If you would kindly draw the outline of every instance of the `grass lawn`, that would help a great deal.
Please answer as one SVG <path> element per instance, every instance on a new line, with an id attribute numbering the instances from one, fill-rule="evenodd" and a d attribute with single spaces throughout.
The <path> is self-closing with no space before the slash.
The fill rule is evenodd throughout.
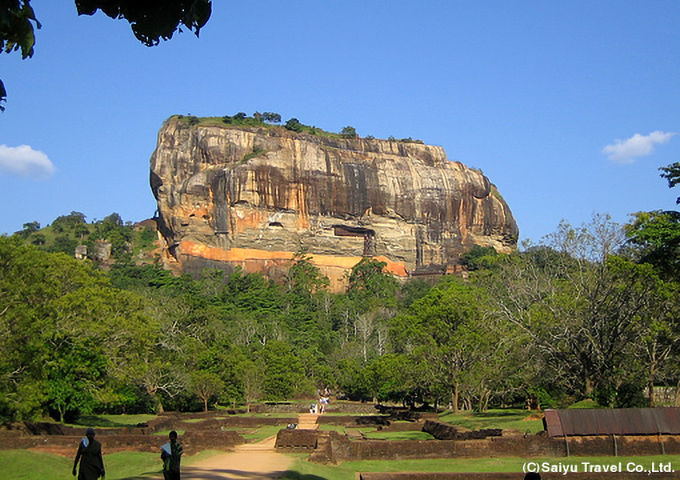
<path id="1" fill-rule="evenodd" d="M 293 419 L 298 417 L 298 413 L 288 412 L 273 412 L 269 413 L 239 413 L 229 417 L 244 417 L 265 418 L 289 418 Z"/>
<path id="2" fill-rule="evenodd" d="M 340 433 L 343 434 L 345 433 L 346 427 L 342 425 L 324 424 L 320 424 L 318 428 L 319 430 L 324 431 L 335 431 Z"/>
<path id="3" fill-rule="evenodd" d="M 41 453 L 19 450 L 0 451 L 0 462 L 3 466 L 3 478 L 14 479 L 39 480 L 45 479 L 58 480 L 72 480 L 73 459 L 46 453 Z M 126 452 L 122 452 L 103 456 L 106 470 L 106 478 L 112 480 L 140 478 L 144 475 L 160 474 L 162 466 L 158 455 L 154 453 Z"/>
<path id="4" fill-rule="evenodd" d="M 412 440 L 431 440 L 435 438 L 432 435 L 428 433 L 420 431 L 407 431 L 399 432 L 377 431 L 364 432 L 366 439 L 387 440 L 395 441 Z"/>
<path id="5" fill-rule="evenodd" d="M 106 428 L 111 428 L 134 427 L 141 423 L 145 423 L 157 417 L 155 414 L 134 414 L 132 415 L 86 415 L 82 416 L 78 419 L 76 424 L 72 424 L 71 426 L 83 427 Z"/>
<path id="6" fill-rule="evenodd" d="M 357 472 L 455 472 L 459 473 L 516 472 L 520 474 L 523 470 L 524 464 L 529 460 L 515 457 L 491 459 L 443 459 L 388 461 L 365 461 L 345 462 L 337 466 L 318 465 L 305 461 L 301 454 L 283 478 L 287 480 L 309 480 L 322 478 L 326 480 L 355 480 Z M 582 457 L 560 458 L 543 458 L 530 460 L 551 468 L 561 465 L 576 465 L 579 472 L 584 471 L 583 462 L 588 462 L 593 465 L 609 465 L 621 463 L 625 471 L 627 463 L 639 465 L 646 469 L 650 468 L 653 461 L 657 466 L 660 462 L 672 464 L 673 469 L 678 469 L 680 465 L 680 455 L 671 456 L 635 457 Z"/>
<path id="7" fill-rule="evenodd" d="M 281 429 L 286 427 L 271 425 L 264 425 L 266 426 L 261 426 L 254 430 L 249 431 L 246 433 L 242 433 L 242 436 L 250 443 L 255 443 L 270 437 L 272 436 L 276 436 Z"/>
<path id="8" fill-rule="evenodd" d="M 52 454 L 18 450 L 2 450 L 0 454 L 0 461 L 3 479 L 42 480 L 46 479 L 55 480 L 73 480 L 72 471 L 73 459 Z M 162 465 L 158 454 L 154 453 L 132 452 L 119 452 L 104 455 L 104 460 L 106 471 L 106 479 L 113 480 L 127 480 L 142 479 L 154 475 L 162 475 Z M 184 457 L 182 463 L 187 466 L 224 452 L 212 451 L 203 451 L 196 455 Z"/>
<path id="9" fill-rule="evenodd" d="M 397 461 L 360 461 L 346 462 L 336 466 L 319 465 L 306 461 L 307 454 L 291 454 L 296 459 L 291 469 L 283 478 L 290 480 L 307 480 L 322 478 L 326 480 L 354 480 L 359 472 L 521 472 L 526 459 L 514 457 L 510 458 L 405 460 Z M 71 470 L 73 460 L 56 455 L 19 450 L 0 451 L 0 463 L 3 467 L 3 478 L 33 480 L 61 480 L 72 479 Z M 107 471 L 107 480 L 140 480 L 150 476 L 160 474 L 161 466 L 158 455 L 154 453 L 126 452 L 105 455 L 104 459 Z M 583 471 L 582 462 L 588 462 L 594 465 L 608 465 L 622 463 L 624 467 L 630 462 L 648 469 L 654 463 L 671 463 L 674 469 L 680 468 L 680 455 L 669 455 L 665 456 L 633 457 L 583 457 L 530 459 L 548 465 L 579 465 L 579 471 Z M 185 457 L 183 465 L 191 465 L 221 453 L 216 451 L 204 451 L 197 455 Z"/>
<path id="10" fill-rule="evenodd" d="M 359 472 L 522 472 L 523 466 L 528 460 L 520 458 L 447 459 L 387 461 L 365 461 L 345 462 L 338 466 L 319 465 L 306 461 L 307 454 L 294 454 L 295 462 L 284 478 L 288 480 L 354 480 Z M 2 478 L 40 480 L 47 478 L 55 480 L 72 479 L 71 471 L 73 459 L 50 454 L 19 450 L 0 451 L 0 463 L 3 473 Z M 521 409 L 505 409 L 473 414 L 469 413 L 454 414 L 448 410 L 439 416 L 443 422 L 475 430 L 487 428 L 503 428 L 535 433 L 543 429 L 541 420 L 524 420 L 532 413 Z M 161 473 L 161 464 L 157 453 L 120 452 L 105 455 L 104 459 L 107 471 L 107 478 L 113 480 L 141 480 Z M 608 465 L 622 463 L 624 467 L 630 462 L 649 468 L 653 462 L 672 463 L 673 469 L 680 470 L 680 455 L 647 457 L 594 457 L 546 458 L 530 459 L 543 465 L 578 465 L 583 472 L 583 462 L 600 465 Z M 132 426 L 149 421 L 155 415 L 99 415 L 81 418 L 77 426 L 92 426 L 99 428 Z M 395 432 L 374 431 L 374 427 L 367 426 L 363 431 L 368 438 L 391 440 L 419 440 L 432 439 L 429 434 L 417 431 Z M 251 429 L 238 429 L 249 442 L 256 442 L 277 434 L 282 426 L 267 426 Z M 190 465 L 222 452 L 206 451 L 193 456 L 187 456 L 183 461 L 183 465 Z M 344 431 L 344 426 L 320 425 L 322 430 Z M 293 414 L 261 414 L 242 416 L 274 417 L 289 417 Z M 165 437 L 168 432 L 157 432 Z"/>
<path id="11" fill-rule="evenodd" d="M 447 411 L 439 415 L 440 421 L 473 430 L 493 428 L 512 429 L 527 432 L 536 433 L 543 430 L 543 425 L 542 420 L 524 420 L 535 412 L 519 409 L 500 409 L 496 410 L 492 410 L 482 413 L 470 413 L 466 412 L 457 414 Z"/>

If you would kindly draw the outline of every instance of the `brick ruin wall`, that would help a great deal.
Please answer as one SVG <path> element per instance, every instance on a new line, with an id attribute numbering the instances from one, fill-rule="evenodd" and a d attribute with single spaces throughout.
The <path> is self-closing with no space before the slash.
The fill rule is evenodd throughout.
<path id="1" fill-rule="evenodd" d="M 680 454 L 680 437 L 674 436 L 585 437 L 553 438 L 541 435 L 512 435 L 473 440 L 427 440 L 417 441 L 351 440 L 345 435 L 335 432 L 323 432 L 308 430 L 281 430 L 277 437 L 277 450 L 284 452 L 311 452 L 310 461 L 331 464 L 352 460 L 390 460 L 440 458 L 480 458 L 513 457 L 527 458 L 581 456 L 623 456 L 676 455 Z"/>

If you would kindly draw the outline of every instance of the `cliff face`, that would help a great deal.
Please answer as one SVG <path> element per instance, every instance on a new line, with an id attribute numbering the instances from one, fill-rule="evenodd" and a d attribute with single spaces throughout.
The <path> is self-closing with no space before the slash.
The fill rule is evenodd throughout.
<path id="1" fill-rule="evenodd" d="M 357 139 L 334 139 L 290 132 L 282 128 L 240 128 L 221 126 L 192 126 L 172 117 L 159 131 L 157 148 L 151 159 L 151 186 L 158 203 L 160 231 L 167 244 L 167 260 L 188 271 L 208 266 L 241 266 L 248 272 L 259 271 L 273 278 L 280 278 L 295 252 L 306 251 L 317 266 L 338 285 L 346 272 L 364 256 L 373 256 L 388 263 L 387 270 L 401 276 L 426 272 L 445 272 L 457 264 L 460 256 L 475 244 L 492 247 L 504 253 L 515 247 L 518 230 L 508 206 L 483 174 L 460 163 L 448 161 L 442 148 L 413 143 Z"/>

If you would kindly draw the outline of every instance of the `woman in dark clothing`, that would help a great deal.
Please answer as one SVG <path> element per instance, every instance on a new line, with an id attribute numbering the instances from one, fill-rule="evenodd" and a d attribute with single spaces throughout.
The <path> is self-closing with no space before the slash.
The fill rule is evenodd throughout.
<path id="1" fill-rule="evenodd" d="M 183 453 L 183 449 L 181 445 L 177 440 L 178 436 L 176 431 L 172 430 L 169 434 L 169 439 L 170 441 L 161 447 L 161 458 L 163 461 L 163 472 L 165 480 L 180 480 L 180 467 L 181 457 Z"/>
<path id="2" fill-rule="evenodd" d="M 73 468 L 73 475 L 76 476 L 78 463 L 80 462 L 80 468 L 78 474 L 78 480 L 96 480 L 100 477 L 104 477 L 105 473 L 102 455 L 101 443 L 94 439 L 95 433 L 94 428 L 88 428 L 86 432 L 86 438 L 83 438 L 79 445 Z"/>

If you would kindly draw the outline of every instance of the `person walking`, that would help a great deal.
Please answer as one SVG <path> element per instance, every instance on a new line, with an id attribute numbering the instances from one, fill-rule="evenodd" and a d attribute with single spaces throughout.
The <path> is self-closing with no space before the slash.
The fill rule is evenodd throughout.
<path id="1" fill-rule="evenodd" d="M 177 432 L 173 430 L 169 434 L 169 442 L 165 444 L 161 447 L 161 458 L 163 461 L 163 472 L 165 480 L 180 480 L 180 463 L 183 450 L 181 445 L 177 440 L 178 437 Z"/>
<path id="2" fill-rule="evenodd" d="M 95 440 L 95 430 L 91 427 L 86 429 L 86 437 L 81 440 L 75 459 L 72 472 L 73 476 L 78 475 L 78 480 L 96 480 L 100 477 L 105 477 L 105 472 L 102 453 L 101 443 Z M 77 468 L 80 461 L 80 468 L 77 474 Z"/>

